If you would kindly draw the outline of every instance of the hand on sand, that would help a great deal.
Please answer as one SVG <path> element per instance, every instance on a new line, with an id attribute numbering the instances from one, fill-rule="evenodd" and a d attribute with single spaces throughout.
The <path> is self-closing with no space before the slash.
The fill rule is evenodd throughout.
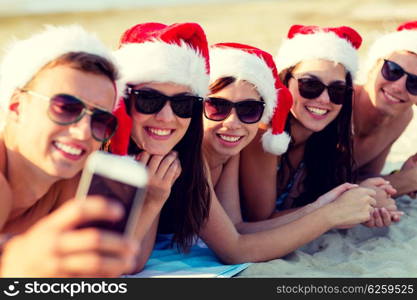
<path id="1" fill-rule="evenodd" d="M 397 192 L 392 186 L 389 181 L 386 180 L 380 177 L 375 177 L 373 178 L 369 178 L 365 180 L 360 183 L 360 186 L 372 189 L 376 191 L 376 195 L 375 197 L 377 201 L 377 207 L 383 207 L 378 205 L 379 201 L 384 201 L 387 197 L 391 197 L 392 196 Z"/>
<path id="2" fill-rule="evenodd" d="M 1 265 L 1 275 L 5 277 L 115 277 L 131 271 L 134 266 L 134 259 L 138 252 L 137 244 L 119 234 L 91 227 L 79 229 L 77 227 L 88 222 L 101 220 L 116 221 L 123 216 L 123 208 L 118 204 L 97 196 L 89 196 L 85 201 L 71 200 L 49 215 L 40 220 L 24 233 L 14 237 L 5 245 Z"/>
<path id="3" fill-rule="evenodd" d="M 376 203 L 374 197 L 376 193 L 374 190 L 362 187 L 355 188 L 352 188 L 345 192 L 334 201 L 326 205 L 325 207 L 328 211 L 329 216 L 332 223 L 333 227 L 344 228 L 350 227 L 367 221 L 369 220 L 374 207 Z"/>
<path id="4" fill-rule="evenodd" d="M 341 195 L 345 192 L 353 188 L 359 187 L 358 186 L 358 184 L 344 183 L 334 188 L 328 192 L 319 197 L 314 203 L 317 209 L 335 200 Z"/>
<path id="5" fill-rule="evenodd" d="M 360 183 L 360 187 L 361 186 L 373 189 L 376 193 L 375 197 L 376 201 L 375 210 L 372 212 L 371 219 L 363 224 L 368 227 L 381 227 L 390 226 L 394 222 L 398 222 L 403 214 L 403 212 L 399 211 L 396 205 L 395 201 L 391 196 L 395 194 L 396 190 L 392 187 L 390 183 L 382 178 L 378 177 L 370 178 Z"/>
<path id="6" fill-rule="evenodd" d="M 173 185 L 181 173 L 181 165 L 176 151 L 172 151 L 165 156 L 159 155 L 152 155 L 144 151 L 138 155 L 136 159 L 146 165 L 149 177 L 145 202 L 151 201 L 156 204 L 160 208 L 164 205 L 170 194 Z"/>
<path id="7" fill-rule="evenodd" d="M 389 226 L 394 222 L 399 222 L 401 218 L 402 215 L 404 215 L 404 212 L 396 210 L 394 211 L 390 211 L 387 209 L 383 207 L 384 208 L 375 208 L 373 212 L 372 211 L 372 216 L 370 220 L 362 224 L 365 226 L 370 227 L 384 227 Z"/>

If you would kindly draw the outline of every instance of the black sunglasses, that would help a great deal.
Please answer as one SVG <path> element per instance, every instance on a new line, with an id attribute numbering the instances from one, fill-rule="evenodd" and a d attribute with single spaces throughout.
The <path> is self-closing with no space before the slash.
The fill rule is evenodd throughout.
<path id="1" fill-rule="evenodd" d="M 232 108 L 235 108 L 238 117 L 241 122 L 248 124 L 256 123 L 260 120 L 263 114 L 265 103 L 261 101 L 253 100 L 246 100 L 238 102 L 232 102 L 228 100 L 221 98 L 209 97 L 204 100 L 204 114 L 207 119 L 215 121 L 221 121 L 226 119 L 230 115 Z"/>
<path id="2" fill-rule="evenodd" d="M 399 80 L 405 73 L 407 76 L 406 83 L 405 85 L 408 92 L 413 95 L 417 95 L 417 75 L 406 72 L 401 66 L 396 63 L 395 62 L 384 59 L 384 63 L 382 67 L 381 72 L 384 78 L 389 81 L 394 81 Z"/>
<path id="3" fill-rule="evenodd" d="M 193 113 L 193 107 L 196 102 L 204 100 L 200 97 L 191 95 L 183 95 L 167 96 L 157 91 L 153 90 L 137 90 L 129 87 L 127 90 L 127 98 L 131 103 L 133 102 L 136 110 L 141 113 L 146 114 L 153 114 L 157 113 L 162 110 L 165 105 L 167 101 L 169 101 L 173 112 L 180 118 L 191 118 Z"/>
<path id="4" fill-rule="evenodd" d="M 98 108 L 89 109 L 83 101 L 74 96 L 66 94 L 58 94 L 50 97 L 28 90 L 21 90 L 30 95 L 49 101 L 48 116 L 53 122 L 59 125 L 67 125 L 75 123 L 81 120 L 85 114 L 89 114 L 91 118 L 90 126 L 92 135 L 94 139 L 100 142 L 105 142 L 111 138 L 116 131 L 118 122 L 116 117 L 109 112 Z"/>
<path id="5" fill-rule="evenodd" d="M 291 75 L 292 78 L 297 79 L 299 92 L 302 97 L 309 99 L 314 99 L 318 97 L 322 94 L 325 89 L 327 89 L 330 100 L 332 103 L 339 105 L 343 104 L 346 98 L 346 92 L 351 89 L 343 82 L 336 81 L 332 82 L 328 85 L 325 85 L 323 82 L 316 78 L 296 78 Z"/>

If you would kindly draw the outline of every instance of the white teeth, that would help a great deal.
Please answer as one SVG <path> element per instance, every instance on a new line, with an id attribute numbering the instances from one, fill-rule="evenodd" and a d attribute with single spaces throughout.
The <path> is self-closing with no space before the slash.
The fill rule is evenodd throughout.
<path id="1" fill-rule="evenodd" d="M 229 136 L 223 135 L 219 135 L 221 139 L 229 142 L 235 142 L 239 140 L 241 138 L 239 137 Z"/>
<path id="2" fill-rule="evenodd" d="M 167 129 L 163 129 L 149 128 L 149 131 L 156 135 L 161 136 L 166 136 L 170 134 L 171 132 L 171 130 Z"/>
<path id="3" fill-rule="evenodd" d="M 55 142 L 55 146 L 62 151 L 72 155 L 80 155 L 82 153 L 82 149 L 76 148 L 59 142 Z"/>
<path id="4" fill-rule="evenodd" d="M 306 106 L 307 110 L 315 114 L 319 115 L 323 115 L 327 113 L 329 111 L 325 109 L 321 109 L 319 108 Z"/>
<path id="5" fill-rule="evenodd" d="M 392 95 L 386 92 L 385 93 L 386 97 L 391 101 L 394 102 L 399 103 L 401 100 L 396 97 L 395 97 Z"/>

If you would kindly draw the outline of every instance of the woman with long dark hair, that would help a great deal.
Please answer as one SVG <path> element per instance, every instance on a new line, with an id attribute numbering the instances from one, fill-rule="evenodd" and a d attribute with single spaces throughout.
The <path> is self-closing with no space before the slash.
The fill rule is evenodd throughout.
<path id="1" fill-rule="evenodd" d="M 145 201 L 140 218 L 137 235 L 139 239 L 144 239 L 138 269 L 142 268 L 149 256 L 153 246 L 156 233 L 173 233 L 172 244 L 185 251 L 189 249 L 208 216 L 210 193 L 204 172 L 201 146 L 203 135 L 202 112 L 202 97 L 207 94 L 209 75 L 208 49 L 205 35 L 200 25 L 192 23 L 174 24 L 169 26 L 158 23 L 144 23 L 133 26 L 122 35 L 120 48 L 114 53 L 119 64 L 122 77 L 121 84 L 125 91 L 124 99 L 115 113 L 118 117 L 120 126 L 109 145 L 109 150 L 114 153 L 132 155 L 147 166 L 150 178 Z"/>
<path id="2" fill-rule="evenodd" d="M 240 170 L 241 188 L 243 192 L 244 211 L 247 218 L 253 221 L 284 215 L 299 208 L 296 213 L 300 216 L 317 209 L 316 198 L 344 182 L 355 182 L 353 171 L 352 128 L 351 124 L 353 87 L 352 80 L 357 68 L 357 50 L 361 43 L 361 36 L 350 27 L 322 28 L 315 26 L 294 25 L 289 30 L 288 37 L 283 43 L 276 58 L 281 80 L 291 91 L 294 101 L 289 118 L 285 126 L 292 139 L 288 152 L 280 156 L 271 155 L 259 149 L 261 130 L 256 139 L 243 151 Z M 364 186 L 379 188 L 392 192 L 392 187 L 380 177 L 363 182 Z M 374 215 L 380 217 L 377 210 Z M 254 178 L 263 178 L 255 181 Z"/>
<path id="3" fill-rule="evenodd" d="M 332 205 L 297 221 L 293 224 L 253 234 L 242 234 L 237 230 L 233 221 L 217 199 L 211 175 L 209 152 L 205 151 L 203 160 L 202 153 L 203 123 L 203 105 L 198 98 L 208 91 L 208 82 L 200 79 L 208 73 L 208 64 L 196 64 L 196 60 L 190 62 L 190 53 L 186 50 L 192 50 L 191 56 L 206 54 L 208 49 L 204 34 L 198 25 L 180 24 L 169 26 L 153 24 L 140 24 L 127 31 L 122 39 L 122 46 L 116 53 L 127 89 L 124 104 L 126 109 L 120 108 L 117 112 L 121 125 L 110 146 L 111 151 L 121 154 L 129 154 L 136 155 L 137 159 L 147 165 L 151 179 L 146 200 L 140 218 L 141 223 L 139 237 L 142 238 L 139 269 L 144 265 L 155 243 L 156 231 L 161 234 L 157 236 L 166 242 L 166 236 L 170 237 L 170 246 L 186 252 L 199 236 L 223 262 L 231 264 L 254 261 L 263 261 L 284 255 L 321 234 L 336 224 L 345 224 L 369 218 L 370 203 L 374 201 L 367 190 L 361 188 L 355 200 L 360 202 L 360 207 L 354 206 L 352 214 L 341 215 L 339 211 L 332 209 Z M 277 92 L 274 80 L 264 83 L 269 94 L 267 111 L 272 112 Z M 204 99 L 205 115 L 211 111 L 211 119 L 218 113 L 217 108 L 221 108 L 209 99 Z M 339 204 L 351 211 L 351 206 L 349 200 L 342 196 Z M 256 110 L 256 116 L 249 116 L 252 122 L 262 116 L 262 111 Z M 305 225 L 313 222 L 318 226 L 311 230 Z M 279 247 L 273 247 L 282 239 L 287 240 Z M 172 41 L 173 37 L 179 37 L 167 46 L 167 40 Z M 252 135 L 247 137 L 245 144 L 251 140 Z M 179 46 L 187 53 L 177 51 Z M 243 109 L 250 114 L 251 107 Z M 186 57 L 178 57 L 179 53 L 183 53 Z M 156 65 L 159 73 L 153 73 Z M 230 135 L 222 138 L 230 141 Z M 257 130 L 257 123 L 251 130 Z M 325 213 L 331 210 L 338 213 Z M 194 28 L 196 34 L 190 34 Z M 264 77 L 258 75 L 261 82 Z M 182 48 L 187 43 L 186 49 Z"/>
<path id="4" fill-rule="evenodd" d="M 246 254 L 249 259 L 262 259 L 268 256 L 279 257 L 314 239 L 319 235 L 335 226 L 346 226 L 369 219 L 369 190 L 359 188 L 355 185 L 344 183 L 315 200 L 322 206 L 313 213 L 298 220 L 290 216 L 255 222 L 245 222 L 241 215 L 239 191 L 239 169 L 240 153 L 253 139 L 258 131 L 259 122 L 271 121 L 274 125 L 272 129 L 263 134 L 263 149 L 277 155 L 284 153 L 291 138 L 284 131 L 284 125 L 292 103 L 291 93 L 280 81 L 272 56 L 263 50 L 248 45 L 233 43 L 220 43 L 210 47 L 211 79 L 210 92 L 204 103 L 204 139 L 203 143 L 204 155 L 209 169 L 210 181 L 214 189 L 213 203 L 219 202 L 237 230 L 229 236 L 239 232 L 241 245 L 252 243 L 257 245 L 258 253 L 252 256 Z M 337 220 L 337 224 L 323 225 L 328 218 Z M 304 226 L 310 223 L 316 223 L 318 227 Z M 211 210 L 210 217 L 216 214 L 215 210 Z M 271 249 L 269 242 L 275 245 Z M 206 227 L 210 228 L 210 220 Z M 221 239 L 221 235 L 217 235 L 217 239 Z M 202 229 L 203 237 L 206 230 Z M 312 221 L 319 218 L 319 222 Z M 245 250 L 242 245 L 241 252 Z"/>

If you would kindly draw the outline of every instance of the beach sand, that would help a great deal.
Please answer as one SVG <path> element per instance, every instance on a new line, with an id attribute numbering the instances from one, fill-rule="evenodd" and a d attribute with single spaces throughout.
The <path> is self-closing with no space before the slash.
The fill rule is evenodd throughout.
<path id="1" fill-rule="evenodd" d="M 417 201 L 405 196 L 397 201 L 398 207 L 406 213 L 400 222 L 387 228 L 381 228 L 371 229 L 360 225 L 348 230 L 335 230 L 329 232 L 282 259 L 278 259 L 263 263 L 253 264 L 237 276 L 242 277 L 417 277 L 417 261 L 414 256 L 417 248 Z"/>
<path id="2" fill-rule="evenodd" d="M 167 23 L 182 22 L 198 22 L 204 27 L 210 43 L 229 41 L 247 43 L 264 49 L 274 54 L 280 42 L 291 24 L 315 24 L 323 26 L 334 26 L 345 25 L 354 27 L 362 34 L 364 41 L 359 55 L 364 59 L 368 46 L 380 32 L 393 30 L 400 22 L 416 19 L 417 2 L 402 0 L 393 1 L 373 0 L 332 1 L 326 0 L 309 1 L 305 0 L 294 0 L 292 1 L 263 1 L 222 4 L 199 4 L 98 12 L 86 12 L 53 14 L 29 16 L 0 17 L 0 49 L 4 47 L 13 37 L 22 38 L 40 30 L 43 24 L 65 24 L 78 23 L 97 34 L 109 47 L 116 49 L 120 34 L 127 28 L 137 23 L 150 21 Z M 399 223 L 385 229 L 371 229 L 360 226 L 350 230 L 330 232 L 284 258 L 264 263 L 254 264 L 238 276 L 245 277 L 417 277 L 417 261 L 414 257 L 417 246 L 417 201 L 404 197 L 398 201 L 399 207 L 407 213 Z M 417 138 L 417 122 L 415 118 L 408 129 L 395 144 L 389 156 L 385 171 L 400 167 L 405 159 L 416 152 Z M 53 46 L 52 42 L 44 47 Z"/>

